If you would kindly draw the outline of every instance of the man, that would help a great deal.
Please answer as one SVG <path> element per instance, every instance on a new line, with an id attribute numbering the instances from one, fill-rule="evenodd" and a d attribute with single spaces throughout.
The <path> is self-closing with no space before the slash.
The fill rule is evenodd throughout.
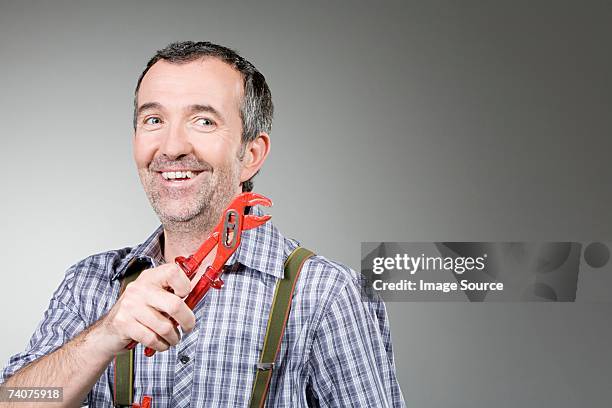
<path id="1" fill-rule="evenodd" d="M 214 251 L 206 258 L 192 282 L 171 260 L 193 253 L 213 230 L 226 206 L 239 192 L 252 190 L 252 180 L 263 164 L 269 151 L 273 108 L 270 91 L 262 74 L 254 66 L 228 48 L 205 42 L 183 42 L 170 45 L 151 58 L 135 89 L 133 154 L 143 187 L 162 224 L 143 244 L 90 256 L 69 268 L 26 350 L 12 357 L 1 375 L 6 386 L 63 386 L 63 406 L 78 406 L 86 397 L 91 407 L 109 407 L 113 405 L 114 358 L 133 339 L 142 344 L 136 348 L 134 400 L 150 394 L 156 407 L 217 406 L 247 406 L 264 338 L 276 282 L 283 277 L 283 264 L 298 242 L 283 237 L 271 222 L 243 233 L 241 246 L 227 263 L 223 290 L 211 290 L 192 312 L 182 300 L 215 256 Z M 266 401 L 272 407 L 325 406 L 404 406 L 395 373 L 388 321 L 383 302 L 363 296 L 360 276 L 349 268 L 316 255 L 305 262 L 295 290 L 290 313 Z M 137 259 L 150 265 L 119 297 L 121 279 L 129 265 Z M 159 351 L 150 359 L 141 353 L 144 345 Z M 180 325 L 180 331 L 173 327 L 170 316 Z M 256 206 L 252 212 L 262 214 Z"/>

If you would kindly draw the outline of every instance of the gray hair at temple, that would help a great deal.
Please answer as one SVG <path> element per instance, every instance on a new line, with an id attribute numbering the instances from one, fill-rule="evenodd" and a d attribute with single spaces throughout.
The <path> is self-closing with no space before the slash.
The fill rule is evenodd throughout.
<path id="1" fill-rule="evenodd" d="M 240 160 L 243 156 L 246 144 L 256 138 L 261 132 L 270 133 L 273 119 L 273 106 L 271 92 L 263 75 L 249 62 L 233 50 L 210 42 L 199 42 L 185 41 L 173 43 L 158 51 L 148 62 L 137 83 L 134 96 L 134 108 L 133 125 L 136 130 L 137 104 L 137 94 L 143 78 L 151 67 L 160 60 L 178 64 L 191 62 L 204 57 L 212 57 L 217 58 L 231 66 L 242 74 L 244 87 L 244 96 L 241 104 L 240 111 L 242 122 L 242 148 L 240 154 Z M 242 191 L 252 191 L 253 185 L 252 179 L 257 173 L 242 184 Z"/>

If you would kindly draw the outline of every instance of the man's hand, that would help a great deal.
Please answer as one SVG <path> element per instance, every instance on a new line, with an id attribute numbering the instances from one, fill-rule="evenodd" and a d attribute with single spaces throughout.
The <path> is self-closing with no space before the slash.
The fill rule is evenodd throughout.
<path id="1" fill-rule="evenodd" d="M 18 371 L 2 385 L 9 387 L 58 386 L 63 387 L 63 402 L 57 404 L 49 403 L 49 406 L 78 407 L 115 355 L 123 351 L 126 345 L 133 339 L 159 351 L 164 351 L 179 342 L 180 336 L 170 317 L 176 320 L 184 331 L 191 331 L 195 325 L 195 316 L 181 298 L 187 296 L 190 290 L 190 282 L 182 270 L 175 264 L 166 264 L 159 267 L 143 271 L 136 280 L 128 285 L 120 298 L 108 314 L 80 333 L 73 339 L 51 353 L 41 357 Z"/>
<path id="2" fill-rule="evenodd" d="M 121 352 L 132 339 L 158 351 L 164 351 L 180 342 L 180 334 L 170 318 L 171 317 L 179 324 L 184 332 L 190 332 L 195 327 L 195 316 L 182 299 L 188 295 L 191 288 L 190 281 L 182 270 L 175 264 L 168 263 L 158 267 L 143 271 L 135 281 L 127 285 L 123 293 L 109 312 L 99 323 L 97 335 L 101 336 L 103 348 L 108 355 L 114 355 Z"/>

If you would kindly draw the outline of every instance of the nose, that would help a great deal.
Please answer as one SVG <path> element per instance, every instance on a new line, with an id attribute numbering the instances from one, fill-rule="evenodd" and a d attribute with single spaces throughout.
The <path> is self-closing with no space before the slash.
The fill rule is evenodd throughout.
<path id="1" fill-rule="evenodd" d="M 168 131 L 163 140 L 160 147 L 160 152 L 172 160 L 188 154 L 192 152 L 193 148 L 185 131 L 180 124 L 175 124 L 169 127 Z"/>

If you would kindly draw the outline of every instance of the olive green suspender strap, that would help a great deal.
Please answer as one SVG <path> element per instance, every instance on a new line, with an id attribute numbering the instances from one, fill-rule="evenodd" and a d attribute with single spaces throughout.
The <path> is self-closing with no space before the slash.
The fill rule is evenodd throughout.
<path id="1" fill-rule="evenodd" d="M 298 247 L 289 255 L 284 265 L 284 278 L 278 281 L 275 290 L 261 356 L 258 365 L 249 405 L 251 408 L 264 406 L 275 361 L 280 348 L 285 326 L 289 315 L 291 302 L 296 283 L 304 263 L 309 258 L 315 254 L 304 248 Z M 134 355 L 134 348 L 115 357 L 115 380 L 114 395 L 115 407 L 128 407 L 132 405 L 133 399 Z M 142 268 L 128 268 L 122 281 L 120 295 L 128 284 L 137 278 L 141 271 L 148 267 L 146 265 Z"/>
<path id="2" fill-rule="evenodd" d="M 131 407 L 133 402 L 134 359 L 135 348 L 116 355 L 114 362 L 114 407 Z M 121 296 L 127 285 L 137 279 L 141 272 L 151 266 L 148 262 L 135 257 L 129 264 L 124 275 L 121 280 L 121 284 L 119 296 Z"/>
<path id="3" fill-rule="evenodd" d="M 265 402 L 276 358 L 280 348 L 284 331 L 289 315 L 292 298 L 296 283 L 304 263 L 309 258 L 315 254 L 305 248 L 297 247 L 289 256 L 285 262 L 284 269 L 284 278 L 278 281 L 275 291 L 270 313 L 260 361 L 257 366 L 257 370 L 250 401 L 250 408 L 263 407 Z"/>

